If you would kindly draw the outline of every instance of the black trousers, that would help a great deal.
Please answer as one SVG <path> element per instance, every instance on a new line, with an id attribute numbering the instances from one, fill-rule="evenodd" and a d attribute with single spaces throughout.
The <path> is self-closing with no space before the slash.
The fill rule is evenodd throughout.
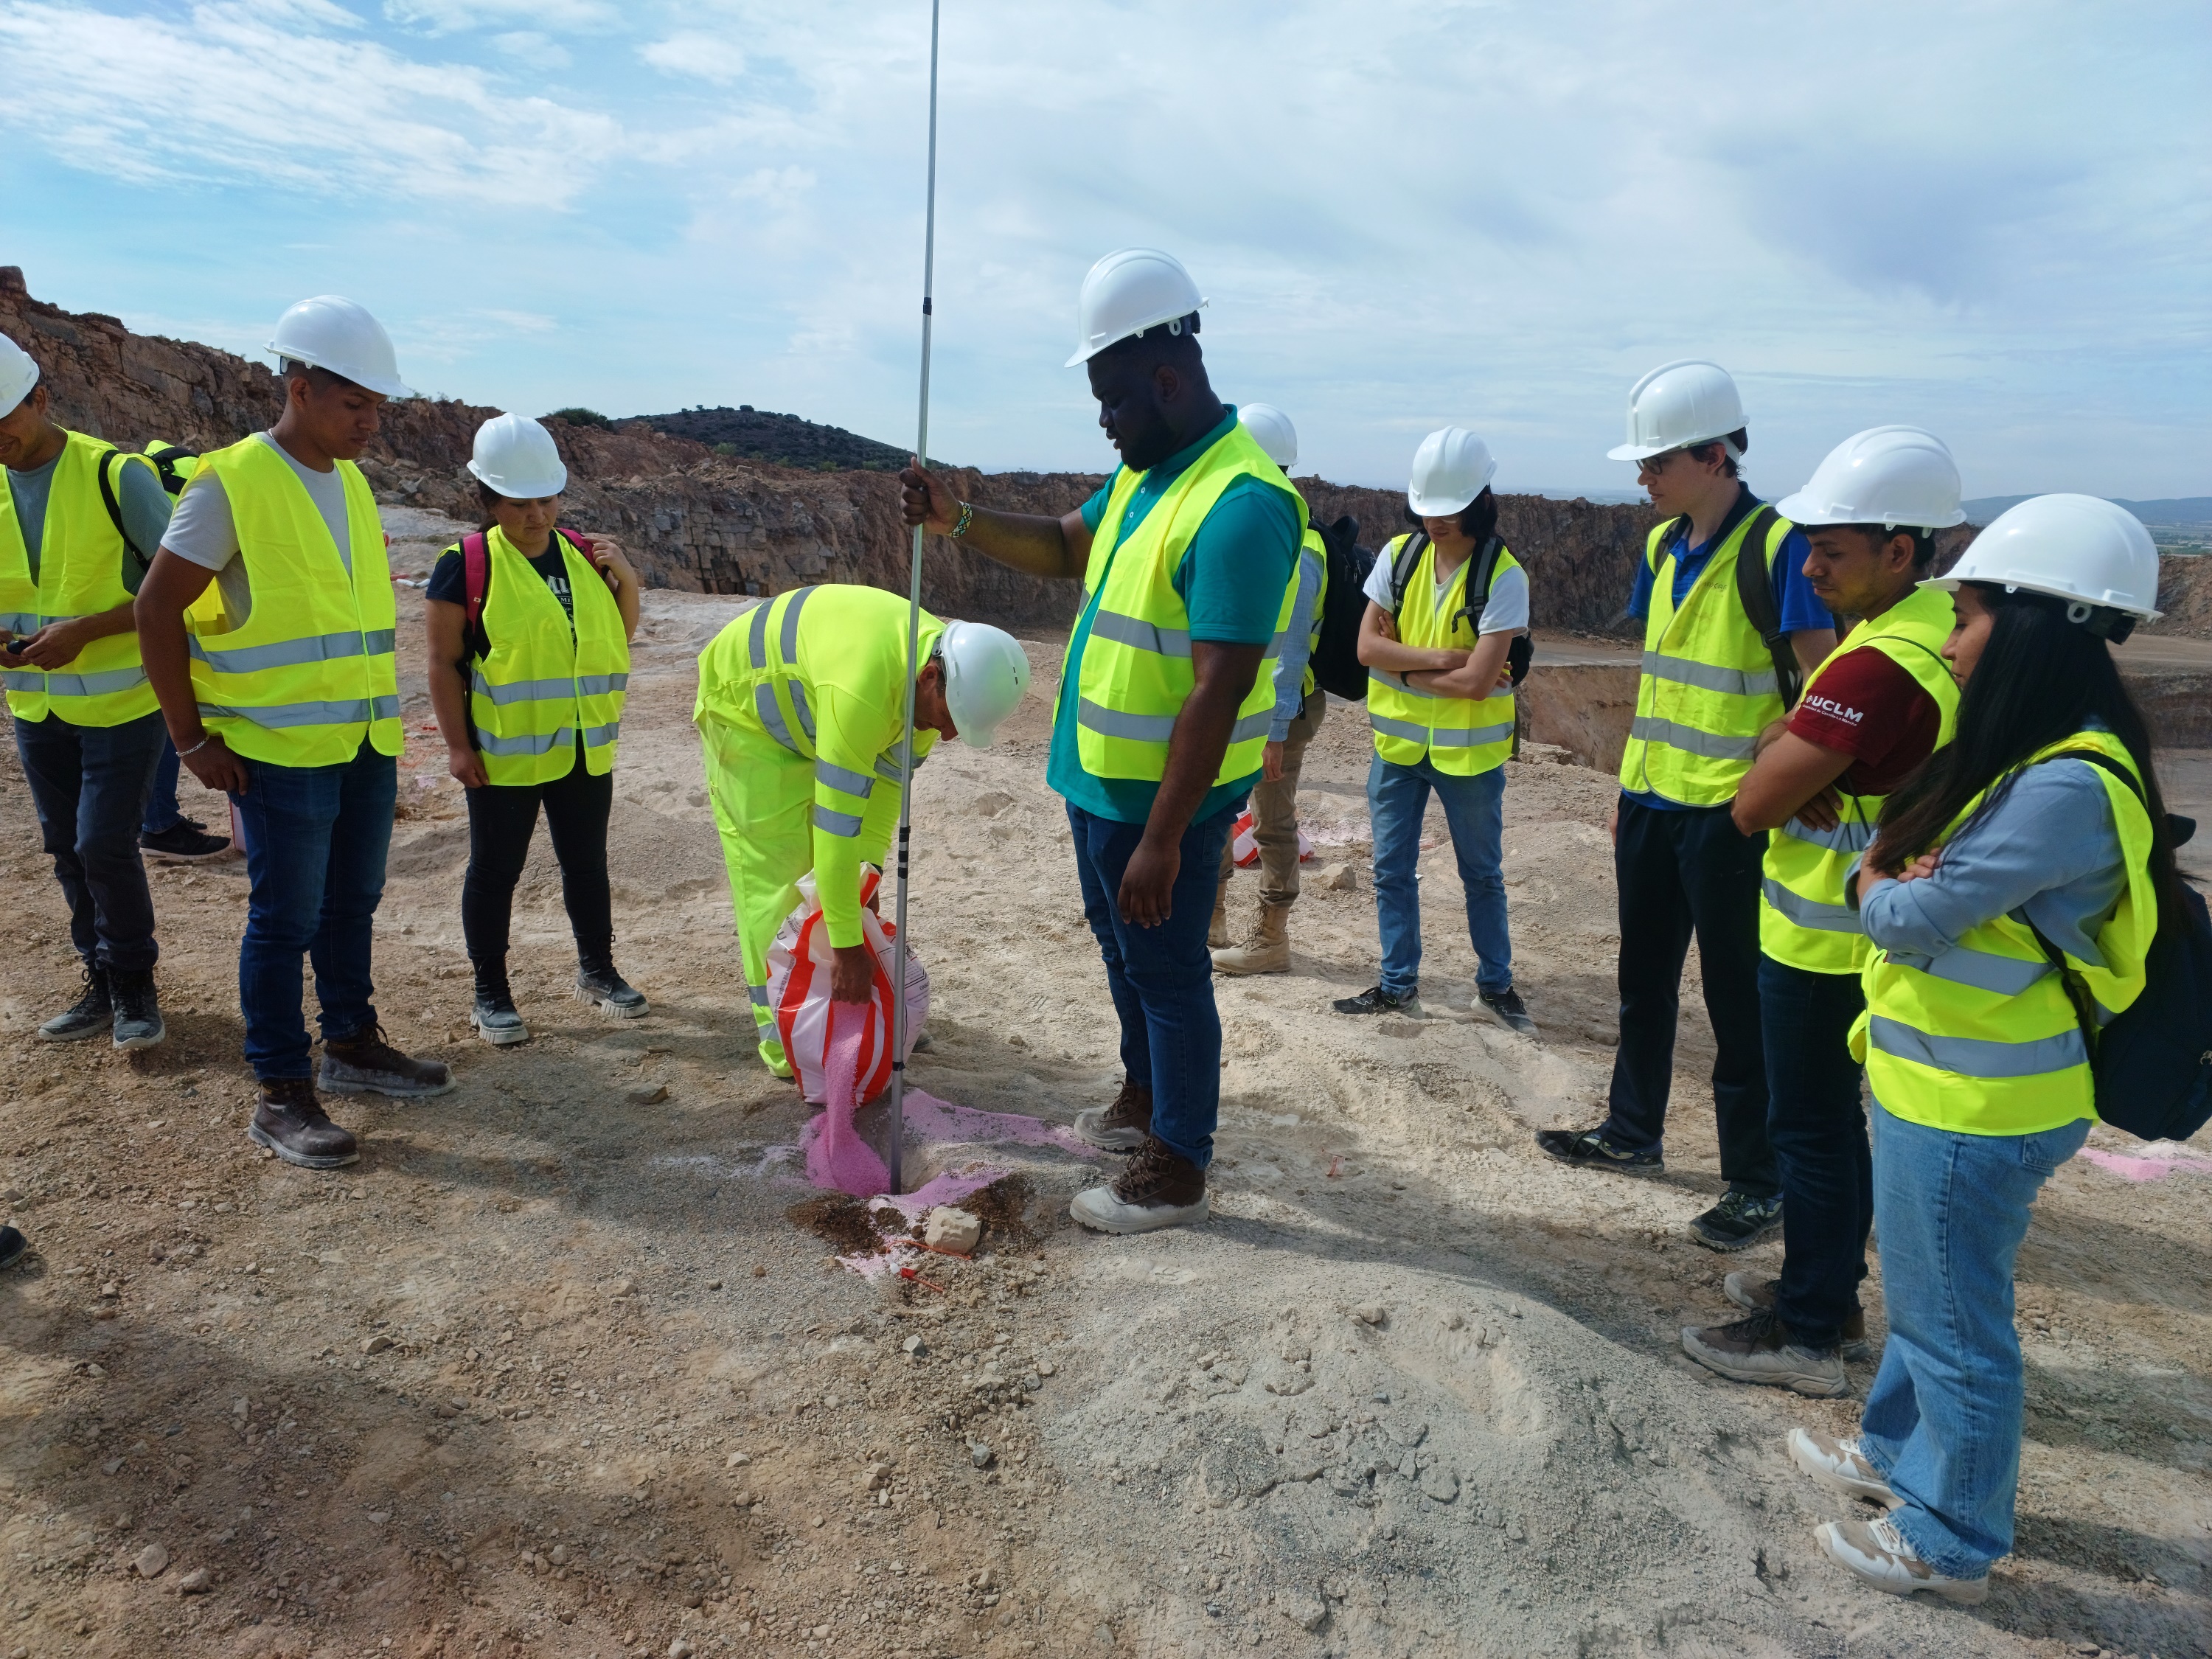
<path id="1" fill-rule="evenodd" d="M 1615 857 L 1620 924 L 1620 1038 L 1609 1093 L 1608 1139 L 1628 1151 L 1661 1152 L 1672 1074 L 1682 969 L 1693 934 L 1700 953 L 1703 995 L 1717 1042 L 1712 1079 L 1723 1176 L 1729 1183 L 1759 1199 L 1779 1192 L 1778 1170 L 1767 1128 L 1768 1093 L 1762 1040 L 1759 981 L 1759 896 L 1765 836 L 1745 836 L 1735 829 L 1727 807 L 1664 811 L 1623 799 Z"/>
<path id="2" fill-rule="evenodd" d="M 466 791 L 471 846 L 462 897 L 462 920 L 467 951 L 481 986 L 491 969 L 494 984 L 503 987 L 514 893 L 526 862 L 541 805 L 562 875 L 564 902 L 583 968 L 594 971 L 611 965 L 612 926 L 606 848 L 613 781 L 612 773 L 589 775 L 580 751 L 569 773 L 559 780 L 536 786 L 489 786 Z"/>
<path id="3" fill-rule="evenodd" d="M 1777 1291 L 1776 1310 L 1794 1339 L 1813 1347 L 1832 1347 L 1840 1340 L 1843 1323 L 1860 1309 L 1858 1286 L 1867 1274 L 1866 1253 L 1873 1218 L 1871 1155 L 1861 1089 L 1862 1070 L 1848 1052 L 1849 1031 L 1864 1006 L 1859 975 L 1808 972 L 1761 956 L 1760 988 L 1770 1096 L 1769 1129 L 1778 1162 L 1784 1199 L 1784 1261 Z"/>

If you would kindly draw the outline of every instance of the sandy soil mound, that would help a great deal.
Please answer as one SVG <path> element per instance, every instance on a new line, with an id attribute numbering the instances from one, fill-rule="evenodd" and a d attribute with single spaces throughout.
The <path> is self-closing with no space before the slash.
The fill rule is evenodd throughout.
<path id="1" fill-rule="evenodd" d="M 1466 1017 L 1473 974 L 1445 847 L 1431 851 L 1425 1020 L 1355 1024 L 1326 1006 L 1373 976 L 1360 720 L 1335 709 L 1310 757 L 1304 804 L 1341 888 L 1311 880 L 1295 915 L 1296 973 L 1221 987 L 1227 1042 L 1215 1221 L 1200 1231 L 1120 1242 L 1080 1234 L 1063 1212 L 1099 1161 L 963 1116 L 910 1150 L 909 1181 L 986 1162 L 1013 1177 L 986 1193 L 983 1256 L 863 1276 L 834 1260 L 864 1241 L 847 1206 L 815 1204 L 796 1172 L 805 1108 L 753 1062 L 715 840 L 689 722 L 692 655 L 744 600 L 650 592 L 619 772 L 613 842 L 622 968 L 653 1000 L 649 1018 L 611 1024 L 576 1004 L 556 871 L 541 838 L 518 901 L 514 987 L 536 1040 L 499 1053 L 470 1041 L 457 902 L 466 828 L 413 672 L 403 811 L 379 933 L 380 1008 L 395 1040 L 451 1059 L 464 1086 L 435 1103 L 337 1106 L 368 1139 L 358 1167 L 318 1178 L 265 1159 L 246 1140 L 234 969 L 246 887 L 238 866 L 156 871 L 170 1042 L 141 1056 L 34 1040 L 74 980 L 58 904 L 11 759 L 0 775 L 15 919 L 0 975 L 0 1190 L 38 1254 L 0 1282 L 0 1655 L 2012 1655 L 2205 1653 L 2212 1446 L 2205 1152 L 2159 1158 L 2106 1130 L 2051 1186 L 2021 1261 L 2030 1405 L 2020 1552 L 1977 1613 L 1899 1604 L 1856 1589 L 1814 1553 L 1812 1527 L 1836 1511 L 1778 1454 L 1790 1424 L 1848 1428 L 1854 1406 L 1735 1389 L 1680 1358 L 1676 1328 L 1721 1316 L 1723 1272 L 1776 1267 L 1772 1247 L 1727 1261 L 1691 1245 L 1683 1224 L 1717 1193 L 1702 1014 L 1686 1012 L 1668 1174 L 1641 1183 L 1573 1175 L 1540 1158 L 1528 1131 L 1595 1111 L 1610 1063 L 1614 939 L 1602 775 L 1567 765 L 1514 764 L 1505 839 L 1520 983 L 1544 1033 L 1534 1042 Z M 1112 1021 L 1042 757 L 1057 653 L 1040 641 L 1038 694 L 994 752 L 947 751 L 921 772 L 913 921 L 938 1007 L 916 1085 L 958 1105 L 1065 1123 L 1116 1086 Z"/>

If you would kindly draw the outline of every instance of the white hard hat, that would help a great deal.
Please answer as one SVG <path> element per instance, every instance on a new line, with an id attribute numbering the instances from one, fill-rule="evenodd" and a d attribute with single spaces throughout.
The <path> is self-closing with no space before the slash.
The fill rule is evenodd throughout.
<path id="1" fill-rule="evenodd" d="M 468 471 L 496 493 L 513 500 L 529 500 L 558 495 L 565 487 L 568 474 L 551 434 L 539 422 L 508 412 L 483 422 L 476 434 Z"/>
<path id="2" fill-rule="evenodd" d="M 1295 429 L 1288 416 L 1271 404 L 1251 403 L 1239 405 L 1239 420 L 1261 450 L 1286 474 L 1295 464 L 1297 453 L 1297 441 Z"/>
<path id="3" fill-rule="evenodd" d="M 284 312 L 266 349 L 283 361 L 295 361 L 322 368 L 386 397 L 404 398 L 414 395 L 398 378 L 394 348 L 386 331 L 368 311 L 349 300 L 333 295 L 304 300 Z"/>
<path id="4" fill-rule="evenodd" d="M 13 413 L 30 393 L 41 376 L 38 363 L 6 336 L 0 334 L 0 417 Z"/>
<path id="5" fill-rule="evenodd" d="M 1942 441 L 1915 426 L 1889 425 L 1863 431 L 1832 449 L 1802 489 L 1776 504 L 1781 515 L 1803 526 L 1868 524 L 1933 530 L 1964 523 L 1960 471 Z"/>
<path id="6" fill-rule="evenodd" d="M 2081 614 L 2069 616 L 2075 622 L 2087 621 L 2090 607 L 2110 607 L 2148 623 L 2157 621 L 2158 553 L 2147 527 L 2125 508 L 2100 498 L 2070 493 L 2033 496 L 2002 513 L 1982 531 L 1947 574 L 1919 585 L 1954 591 L 1964 582 L 1984 583 L 2074 600 Z"/>
<path id="7" fill-rule="evenodd" d="M 1079 345 L 1064 367 L 1075 368 L 1118 342 L 1160 325 L 1169 325 L 1170 332 L 1179 331 L 1180 320 L 1207 305 L 1184 266 L 1172 256 L 1154 249 L 1134 247 L 1113 252 L 1098 260 L 1085 276 L 1079 298 Z"/>
<path id="8" fill-rule="evenodd" d="M 1746 427 L 1741 399 L 1733 379 L 1717 365 L 1699 360 L 1683 360 L 1655 369 L 1638 381 L 1630 393 L 1626 425 L 1626 442 L 1607 452 L 1610 459 L 1639 461 L 1687 446 L 1721 440 Z M 1741 456 L 1731 446 L 1731 457 Z"/>
<path id="9" fill-rule="evenodd" d="M 1407 501 L 1413 512 L 1422 517 L 1447 517 L 1462 512 L 1482 494 L 1495 474 L 1496 462 L 1484 441 L 1477 434 L 1464 428 L 1449 428 L 1431 433 L 1419 446 L 1413 464 Z"/>
<path id="10" fill-rule="evenodd" d="M 1004 630 L 985 624 L 956 621 L 948 623 L 937 648 L 943 659 L 946 703 L 960 741 L 974 748 L 988 748 L 994 743 L 997 727 L 1015 711 L 1028 685 L 1031 669 L 1021 645 Z"/>

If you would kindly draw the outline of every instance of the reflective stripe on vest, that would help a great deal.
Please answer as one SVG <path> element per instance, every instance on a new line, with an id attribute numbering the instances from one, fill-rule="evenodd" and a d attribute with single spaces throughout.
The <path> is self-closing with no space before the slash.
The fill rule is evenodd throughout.
<path id="1" fill-rule="evenodd" d="M 1240 423 L 1231 423 L 1227 432 L 1172 481 L 1124 544 L 1121 529 L 1143 475 L 1124 468 L 1116 474 L 1090 553 L 1085 578 L 1086 603 L 1096 604 L 1077 675 L 1063 672 L 1060 696 L 1075 696 L 1078 760 L 1091 776 L 1157 781 L 1164 777 L 1173 724 L 1194 685 L 1188 609 L 1172 585 L 1183 555 L 1221 495 L 1239 478 L 1250 476 L 1282 490 L 1296 503 L 1301 544 L 1307 525 L 1305 505 Z M 1285 574 L 1272 641 L 1238 710 L 1215 781 L 1225 784 L 1259 770 L 1275 698 L 1275 667 L 1297 589 L 1296 559 Z"/>
<path id="2" fill-rule="evenodd" d="M 1867 1007 L 1851 1031 L 1851 1053 L 1864 1064 L 1873 1094 L 1893 1115 L 1954 1133 L 2010 1136 L 2036 1133 L 2096 1115 L 2090 1056 L 2066 988 L 2030 927 L 2009 914 L 1971 927 L 1954 948 L 1929 961 L 1900 953 L 1870 951 L 1862 975 Z M 2112 915 L 2095 937 L 2100 961 L 2067 960 L 2101 1011 L 2124 1011 L 2140 995 L 2158 908 L 2148 868 L 2153 835 L 2147 811 L 2124 781 L 2094 768 L 2109 799 L 2126 869 L 2126 884 Z M 2032 755 L 2026 765 L 2046 763 L 2071 751 L 2095 750 L 2136 773 L 2124 744 L 2102 730 L 2086 730 Z M 1954 839 L 1988 796 L 1984 790 L 1953 822 L 1944 839 Z"/>
<path id="3" fill-rule="evenodd" d="M 1815 830 L 1796 817 L 1771 833 L 1763 859 L 1760 947 L 1765 956 L 1804 971 L 1838 975 L 1859 972 L 1867 951 L 1857 912 L 1846 904 L 1845 879 L 1857 858 L 1871 843 L 1885 797 L 1841 793 L 1839 780 L 1837 805 L 1840 822 L 1832 830 Z M 1807 681 L 1808 696 L 1843 654 L 1863 648 L 1877 651 L 1907 672 L 1939 709 L 1938 749 L 1952 740 L 1959 690 L 1940 653 L 1953 627 L 1954 609 L 1948 592 L 1915 587 L 1887 611 L 1854 629 Z"/>
<path id="4" fill-rule="evenodd" d="M 110 468 L 110 487 L 119 492 L 123 465 L 151 465 L 141 457 L 125 457 L 100 440 L 65 429 L 64 448 L 53 465 L 43 524 L 37 580 L 32 580 L 28 550 L 9 487 L 0 481 L 0 625 L 16 636 L 29 635 L 48 624 L 103 614 L 132 600 L 124 580 L 124 560 L 131 555 L 102 499 L 100 470 Z M 52 717 L 78 726 L 107 727 L 151 714 L 158 705 L 143 668 L 136 631 L 129 628 L 90 641 L 55 672 L 27 665 L 4 672 L 7 704 L 15 717 L 33 722 Z"/>
<path id="5" fill-rule="evenodd" d="M 1387 763 L 1411 767 L 1425 757 L 1441 773 L 1468 777 L 1486 773 L 1503 763 L 1511 751 L 1516 705 L 1511 690 L 1483 698 L 1455 697 L 1405 685 L 1398 677 L 1370 671 L 1367 703 L 1376 752 Z M 1466 585 L 1480 554 L 1470 555 L 1452 575 L 1440 600 L 1436 589 L 1436 544 L 1425 546 L 1407 580 L 1396 625 L 1398 639 L 1413 648 L 1474 650 L 1479 643 L 1479 618 L 1464 616 Z M 1377 562 L 1389 568 L 1407 540 L 1403 534 L 1393 539 L 1377 556 Z M 1511 552 L 1500 545 L 1491 580 L 1519 566 Z"/>
<path id="6" fill-rule="evenodd" d="M 1744 612 L 1736 594 L 1736 562 L 1758 508 L 1747 511 L 1707 559 L 1678 611 L 1674 602 L 1674 569 L 1687 533 L 1669 535 L 1677 521 L 1663 521 L 1649 533 L 1644 560 L 1654 574 L 1637 701 L 1620 775 L 1623 788 L 1697 806 L 1719 805 L 1731 799 L 1754 754 L 1759 733 L 1784 714 L 1771 652 Z M 1771 518 L 1763 547 L 1750 552 L 1771 562 L 1794 526 L 1778 515 Z"/>
<path id="7" fill-rule="evenodd" d="M 566 536 L 554 532 L 568 585 L 573 617 L 543 576 L 498 526 L 485 532 L 489 583 L 480 623 L 489 651 L 471 675 L 471 719 L 489 781 L 497 787 L 526 787 L 551 782 L 572 772 L 580 735 L 586 774 L 603 776 L 615 764 L 630 659 L 620 606 L 599 572 Z"/>
<path id="8" fill-rule="evenodd" d="M 1324 620 L 1328 578 L 1327 546 L 1319 532 L 1309 524 L 1302 542 L 1297 580 L 1301 590 L 1309 580 L 1315 585 L 1307 653 L 1302 686 L 1302 699 L 1313 696 L 1317 685 L 1313 663 L 1313 653 L 1318 649 Z"/>
<path id="9" fill-rule="evenodd" d="M 393 644 L 396 612 L 381 526 L 369 485 L 353 462 L 335 462 L 346 501 L 350 574 L 318 507 L 283 455 L 258 436 L 206 455 L 188 489 L 206 488 L 212 477 L 227 495 L 253 605 L 241 626 L 225 629 L 221 612 L 190 612 L 191 679 L 202 720 L 235 751 L 266 763 L 294 767 L 331 766 L 351 760 L 366 740 L 377 752 L 397 756 L 403 744 Z"/>

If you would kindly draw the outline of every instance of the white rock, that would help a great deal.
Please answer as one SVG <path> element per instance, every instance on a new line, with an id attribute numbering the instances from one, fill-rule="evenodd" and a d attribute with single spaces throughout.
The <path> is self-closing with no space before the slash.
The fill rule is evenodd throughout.
<path id="1" fill-rule="evenodd" d="M 910 1357 L 915 1358 L 926 1358 L 929 1351 L 923 1338 L 918 1334 L 909 1334 L 901 1344 L 901 1350 Z"/>
<path id="2" fill-rule="evenodd" d="M 1327 1620 L 1328 1609 L 1322 1598 L 1312 1594 L 1292 1594 L 1277 1603 L 1282 1615 L 1308 1632 L 1317 1632 Z"/>
<path id="3" fill-rule="evenodd" d="M 969 1449 L 972 1461 L 975 1468 L 988 1468 L 994 1457 L 992 1449 L 988 1443 L 978 1441 L 970 1443 Z"/>
<path id="4" fill-rule="evenodd" d="M 933 1247 L 965 1255 L 972 1252 L 980 1240 L 982 1224 L 980 1218 L 969 1211 L 957 1207 L 939 1206 L 930 1211 L 925 1224 L 924 1243 Z"/>
<path id="5" fill-rule="evenodd" d="M 211 1587 L 211 1576 L 206 1568 L 198 1568 L 182 1575 L 175 1586 L 178 1595 L 191 1595 L 205 1593 Z"/>
<path id="6" fill-rule="evenodd" d="M 1453 1471 L 1439 1464 L 1432 1466 L 1420 1474 L 1419 1486 L 1424 1493 L 1437 1503 L 1451 1503 L 1459 1494 L 1460 1482 Z"/>
<path id="7" fill-rule="evenodd" d="M 159 1576 L 168 1565 L 169 1558 L 166 1548 L 159 1543 L 149 1543 L 136 1557 L 133 1564 L 136 1570 L 142 1577 L 150 1579 Z"/>
<path id="8" fill-rule="evenodd" d="M 1350 863 L 1340 862 L 1324 866 L 1314 878 L 1316 884 L 1323 890 L 1354 890 L 1357 885 L 1356 872 Z"/>

